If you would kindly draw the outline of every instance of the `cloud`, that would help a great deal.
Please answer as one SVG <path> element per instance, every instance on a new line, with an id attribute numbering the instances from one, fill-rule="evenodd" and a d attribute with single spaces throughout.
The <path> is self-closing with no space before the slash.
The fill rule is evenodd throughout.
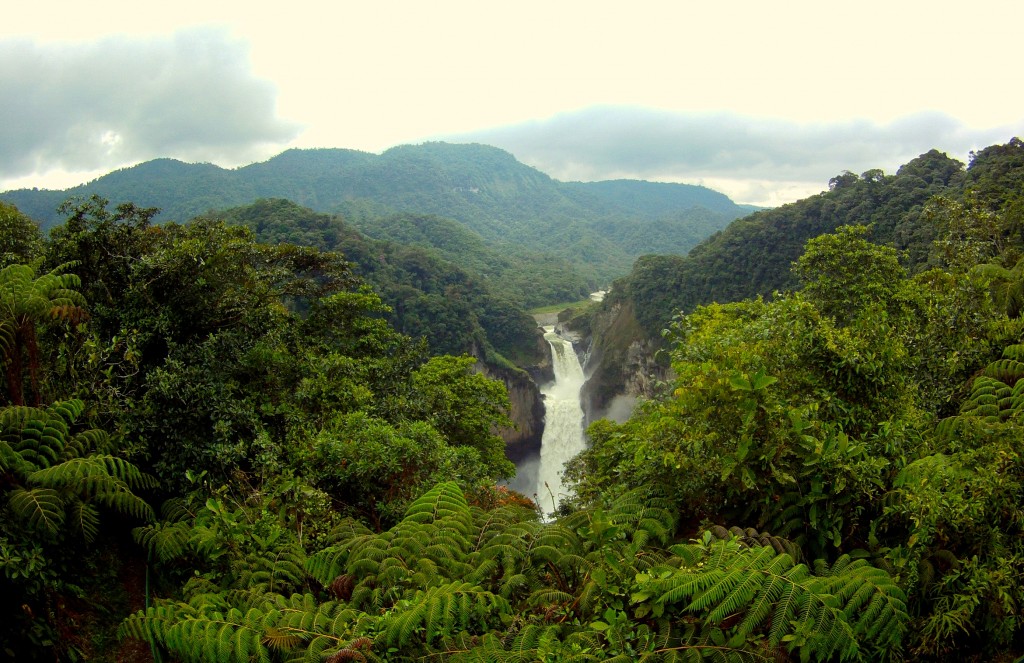
<path id="1" fill-rule="evenodd" d="M 847 169 L 858 173 L 877 167 L 889 172 L 924 152 L 936 147 L 956 158 L 966 158 L 969 151 L 1011 138 L 1013 128 L 973 130 L 947 115 L 932 112 L 910 115 L 884 125 L 866 120 L 803 124 L 787 120 L 755 117 L 725 112 L 688 113 L 619 106 L 598 106 L 537 121 L 455 136 L 451 139 L 488 143 L 506 149 L 523 161 L 561 180 L 596 180 L 623 177 L 706 183 L 745 202 L 780 204 L 791 191 L 794 199 L 825 188 L 829 178 Z"/>
<path id="2" fill-rule="evenodd" d="M 108 169 L 151 158 L 169 156 L 187 160 L 237 164 L 266 156 L 267 147 L 286 143 L 298 133 L 299 127 L 276 117 L 276 90 L 271 83 L 256 78 L 250 69 L 246 44 L 230 38 L 224 30 L 192 29 L 161 39 L 138 40 L 120 36 L 79 44 L 42 43 L 18 39 L 0 41 L 0 88 L 5 91 L 0 111 L 0 180 L 59 169 L 72 172 Z"/>

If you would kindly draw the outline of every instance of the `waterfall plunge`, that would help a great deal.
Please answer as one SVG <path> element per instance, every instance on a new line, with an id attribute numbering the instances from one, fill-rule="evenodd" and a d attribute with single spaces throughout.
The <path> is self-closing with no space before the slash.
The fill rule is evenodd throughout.
<path id="1" fill-rule="evenodd" d="M 585 380 L 582 368 L 571 342 L 559 336 L 552 327 L 544 327 L 545 337 L 551 347 L 555 380 L 540 390 L 544 397 L 546 413 L 542 441 L 536 494 L 543 511 L 554 510 L 563 496 L 561 474 L 564 463 L 585 449 L 583 425 L 584 414 L 580 402 L 579 394 Z"/>

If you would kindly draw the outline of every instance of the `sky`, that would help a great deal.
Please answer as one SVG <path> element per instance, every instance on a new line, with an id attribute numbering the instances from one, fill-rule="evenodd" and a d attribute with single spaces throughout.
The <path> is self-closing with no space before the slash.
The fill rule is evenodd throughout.
<path id="1" fill-rule="evenodd" d="M 23 187 L 65 188 L 158 156 L 235 167 L 266 159 L 288 148 L 341 147 L 378 153 L 394 145 L 435 140 L 490 143 L 560 180 L 631 178 L 707 185 L 745 204 L 776 205 L 817 193 L 838 173 L 881 168 L 888 173 L 932 147 L 967 162 L 970 152 L 1024 134 L 1024 85 L 1020 85 L 1018 28 L 1024 16 L 1020 0 L 823 2 L 799 0 L 575 2 L 350 1 L 273 3 L 179 0 L 174 3 L 34 0 L 6 8 L 0 27 L 0 191 Z"/>

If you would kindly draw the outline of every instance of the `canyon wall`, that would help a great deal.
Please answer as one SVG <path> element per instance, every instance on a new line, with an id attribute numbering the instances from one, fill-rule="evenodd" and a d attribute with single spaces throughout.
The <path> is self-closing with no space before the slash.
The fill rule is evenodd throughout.
<path id="1" fill-rule="evenodd" d="M 652 398 L 661 386 L 672 377 L 667 360 L 658 358 L 658 351 L 662 346 L 661 338 L 651 339 L 646 337 L 636 319 L 631 301 L 626 300 L 603 306 L 584 316 L 567 320 L 563 324 L 579 336 L 578 349 L 582 356 L 587 379 L 582 391 L 581 398 L 587 423 L 602 418 L 623 421 L 628 418 L 639 398 Z"/>

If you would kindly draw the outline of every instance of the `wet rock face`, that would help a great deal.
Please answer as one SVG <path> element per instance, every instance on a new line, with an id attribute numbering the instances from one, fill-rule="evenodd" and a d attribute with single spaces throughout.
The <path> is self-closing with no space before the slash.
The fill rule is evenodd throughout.
<path id="1" fill-rule="evenodd" d="M 544 417 L 544 404 L 536 382 L 528 376 L 521 376 L 514 379 L 504 379 L 509 395 L 511 407 L 511 417 L 517 428 L 513 430 L 505 430 L 501 433 L 507 444 L 507 453 L 511 459 L 540 448 Z"/>
<path id="2" fill-rule="evenodd" d="M 647 339 L 636 319 L 631 304 L 627 301 L 606 308 L 593 317 L 580 343 L 586 358 L 584 367 L 588 378 L 581 395 L 587 423 L 602 418 L 623 421 L 628 418 L 639 397 L 652 398 L 662 383 L 670 379 L 670 368 L 655 361 L 655 356 L 661 345 L 661 339 Z"/>
<path id="3" fill-rule="evenodd" d="M 489 378 L 500 380 L 504 383 L 508 392 L 510 404 L 510 417 L 516 425 L 516 429 L 505 429 L 498 432 L 506 443 L 506 455 L 515 462 L 532 453 L 536 453 L 540 450 L 544 424 L 545 409 L 539 386 L 553 379 L 553 372 L 549 351 L 541 329 L 537 328 L 537 344 L 544 350 L 541 354 L 544 358 L 538 365 L 528 367 L 524 370 L 512 370 L 504 367 L 485 364 L 481 359 L 476 366 Z"/>

